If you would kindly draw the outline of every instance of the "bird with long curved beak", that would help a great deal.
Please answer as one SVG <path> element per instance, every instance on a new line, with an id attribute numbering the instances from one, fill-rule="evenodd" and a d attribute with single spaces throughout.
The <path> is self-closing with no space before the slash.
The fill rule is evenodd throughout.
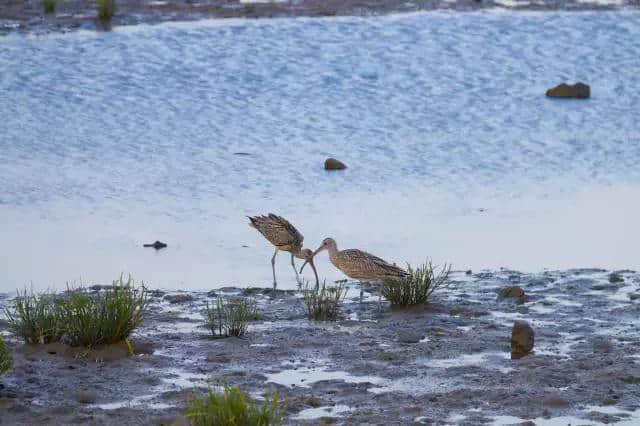
<path id="1" fill-rule="evenodd" d="M 325 238 L 320 246 L 312 255 L 313 257 L 323 250 L 328 250 L 330 261 L 334 266 L 350 278 L 360 281 L 376 281 L 390 279 L 398 279 L 406 276 L 407 272 L 395 265 L 391 264 L 376 256 L 361 250 L 353 249 L 338 250 L 336 241 L 331 238 Z M 304 268 L 305 262 L 301 269 Z"/>
<path id="2" fill-rule="evenodd" d="M 270 214 L 265 216 L 257 216 L 249 217 L 250 225 L 259 231 L 269 242 L 275 246 L 275 251 L 271 260 L 273 276 L 273 288 L 275 289 L 277 285 L 275 270 L 275 259 L 278 251 L 286 251 L 291 253 L 291 263 L 293 267 L 297 282 L 301 283 L 294 261 L 294 257 L 305 260 L 305 264 L 310 261 L 316 278 L 316 287 L 320 286 L 315 266 L 313 264 L 313 252 L 309 249 L 302 248 L 304 238 L 300 232 L 288 221 L 282 217 L 274 214 Z"/>

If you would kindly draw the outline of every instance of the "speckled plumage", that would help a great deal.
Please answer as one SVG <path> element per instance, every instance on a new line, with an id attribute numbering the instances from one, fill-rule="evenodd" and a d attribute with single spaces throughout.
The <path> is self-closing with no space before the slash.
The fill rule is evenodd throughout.
<path id="1" fill-rule="evenodd" d="M 323 241 L 321 246 L 316 253 L 324 249 L 328 250 L 330 260 L 332 264 L 350 278 L 362 281 L 371 280 L 373 281 L 394 278 L 400 278 L 406 276 L 407 272 L 400 268 L 387 262 L 379 257 L 358 249 L 352 249 L 338 250 L 336 242 L 332 238 L 328 238 Z"/>
<path id="2" fill-rule="evenodd" d="M 295 266 L 294 257 L 308 261 L 313 269 L 316 281 L 316 286 L 319 286 L 319 281 L 316 269 L 313 263 L 313 255 L 311 250 L 302 248 L 304 237 L 289 221 L 280 216 L 271 213 L 266 216 L 258 216 L 248 217 L 250 221 L 250 225 L 261 233 L 276 249 L 271 261 L 273 276 L 273 285 L 275 290 L 277 284 L 275 270 L 275 259 L 278 251 L 286 251 L 291 253 L 291 263 L 296 275 L 296 280 L 301 283 L 297 270 Z"/>
<path id="3" fill-rule="evenodd" d="M 295 254 L 301 250 L 304 238 L 302 234 L 287 220 L 280 216 L 271 213 L 266 216 L 257 216 L 249 217 L 251 226 L 258 230 L 261 234 L 279 250 L 291 252 Z"/>

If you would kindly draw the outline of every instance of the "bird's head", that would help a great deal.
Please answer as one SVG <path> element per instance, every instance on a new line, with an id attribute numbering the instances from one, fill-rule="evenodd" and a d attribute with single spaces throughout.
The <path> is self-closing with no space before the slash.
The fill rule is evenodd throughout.
<path id="1" fill-rule="evenodd" d="M 306 264 L 309 263 L 311 267 L 315 270 L 315 266 L 313 262 L 314 253 L 311 249 L 305 248 L 300 251 L 300 257 L 301 257 L 306 260 L 305 261 L 302 266 L 300 270 L 300 274 L 302 271 Z"/>

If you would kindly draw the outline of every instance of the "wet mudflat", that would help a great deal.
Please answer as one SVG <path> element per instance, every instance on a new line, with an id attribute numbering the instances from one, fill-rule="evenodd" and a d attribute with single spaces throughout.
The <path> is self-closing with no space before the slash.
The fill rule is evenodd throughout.
<path id="1" fill-rule="evenodd" d="M 63 346 L 29 347 L 12 337 L 6 338 L 14 353 L 14 369 L 0 380 L 1 424 L 182 424 L 185 406 L 192 392 L 226 383 L 240 386 L 256 399 L 277 387 L 287 407 L 286 424 L 316 424 L 327 421 L 343 424 L 515 424 L 530 420 L 537 424 L 636 424 L 640 419 L 640 275 L 630 271 L 620 271 L 612 278 L 610 270 L 585 269 L 526 274 L 505 270 L 467 274 L 463 272 L 452 274 L 457 286 L 435 294 L 427 307 L 409 310 L 394 310 L 384 301 L 380 313 L 374 287 L 365 287 L 365 299 L 360 303 L 355 285 L 348 291 L 341 320 L 334 323 L 309 321 L 299 292 L 231 288 L 215 289 L 215 294 L 225 297 L 255 297 L 263 319 L 252 323 L 246 339 L 211 339 L 201 314 L 214 292 L 182 293 L 155 291 L 147 319 L 132 339 L 135 355 L 129 356 L 125 347 L 104 348 L 86 353 Z M 510 358 L 511 328 L 515 320 L 525 320 L 536 330 L 533 353 L 515 361 Z M 520 286 L 527 294 L 522 298 L 498 298 L 499 291 L 509 286 Z M 11 295 L 5 295 L 0 302 L 4 307 L 11 303 Z M 5 323 L 0 323 L 2 334 L 8 336 Z"/>
<path id="2" fill-rule="evenodd" d="M 111 21 L 105 22 L 98 21 L 96 3 L 77 0 L 58 1 L 54 13 L 45 13 L 42 0 L 3 0 L 0 10 L 0 34 L 24 31 L 36 33 L 63 32 L 79 29 L 110 30 L 113 26 L 180 21 L 189 21 L 203 19 L 352 16 L 366 16 L 438 10 L 453 11 L 500 10 L 535 11 L 573 11 L 634 9 L 638 7 L 638 0 L 412 0 L 298 0 L 294 1 L 280 0 L 116 0 L 116 13 Z"/>

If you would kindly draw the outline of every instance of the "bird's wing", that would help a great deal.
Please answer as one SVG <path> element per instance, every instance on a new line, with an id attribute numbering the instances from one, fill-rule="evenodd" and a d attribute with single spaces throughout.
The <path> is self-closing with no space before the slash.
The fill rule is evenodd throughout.
<path id="1" fill-rule="evenodd" d="M 249 217 L 251 222 L 250 225 L 257 229 L 268 240 L 277 247 L 297 245 L 302 245 L 303 237 L 297 229 L 289 222 L 285 219 L 274 214 L 270 214 L 267 216 L 259 216 Z"/>
<path id="2" fill-rule="evenodd" d="M 353 273 L 354 272 L 360 275 L 370 276 L 368 278 L 399 277 L 407 275 L 406 271 L 394 265 L 390 264 L 384 260 L 376 256 L 361 250 L 353 249 L 349 249 L 340 251 L 342 259 L 346 269 Z M 358 269 L 357 273 L 354 269 Z"/>

